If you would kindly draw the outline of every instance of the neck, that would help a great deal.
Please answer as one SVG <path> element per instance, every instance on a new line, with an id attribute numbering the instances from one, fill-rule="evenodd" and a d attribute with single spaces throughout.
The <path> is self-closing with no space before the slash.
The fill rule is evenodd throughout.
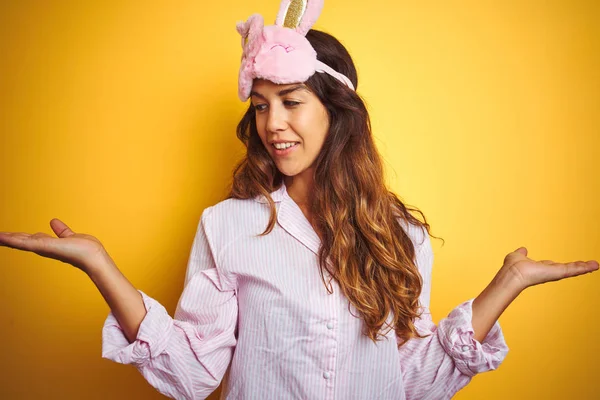
<path id="1" fill-rule="evenodd" d="M 286 186 L 286 190 L 288 194 L 294 201 L 297 204 L 302 208 L 308 208 L 309 202 L 309 194 L 312 190 L 314 182 L 312 167 L 295 176 L 288 176 L 284 177 L 284 182 Z"/>

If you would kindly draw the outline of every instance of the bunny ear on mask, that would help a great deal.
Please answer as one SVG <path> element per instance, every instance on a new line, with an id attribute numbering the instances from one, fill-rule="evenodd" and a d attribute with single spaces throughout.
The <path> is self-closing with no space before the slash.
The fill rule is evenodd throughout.
<path id="1" fill-rule="evenodd" d="M 305 36 L 320 16 L 324 4 L 324 0 L 282 0 L 275 24 L 281 26 L 296 30 L 300 34 Z"/>

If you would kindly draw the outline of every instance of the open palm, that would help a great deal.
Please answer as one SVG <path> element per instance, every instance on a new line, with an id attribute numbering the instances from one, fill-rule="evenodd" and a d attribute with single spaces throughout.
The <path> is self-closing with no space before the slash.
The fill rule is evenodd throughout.
<path id="1" fill-rule="evenodd" d="M 599 263 L 594 260 L 586 261 L 577 261 L 566 263 L 561 263 L 550 260 L 535 261 L 527 257 L 527 249 L 522 247 L 507 255 L 505 259 L 503 268 L 507 273 L 512 274 L 524 289 L 531 286 L 547 282 L 560 280 L 566 278 L 580 275 L 594 271 L 599 269 Z"/>
<path id="2" fill-rule="evenodd" d="M 0 246 L 33 252 L 44 257 L 55 259 L 72 265 L 87 272 L 87 268 L 94 260 L 105 255 L 105 249 L 101 242 L 93 236 L 80 233 L 74 233 L 68 226 L 58 219 L 55 218 L 50 221 L 50 225 L 57 238 L 41 232 L 31 234 L 19 232 L 4 232 L 0 233 Z"/>

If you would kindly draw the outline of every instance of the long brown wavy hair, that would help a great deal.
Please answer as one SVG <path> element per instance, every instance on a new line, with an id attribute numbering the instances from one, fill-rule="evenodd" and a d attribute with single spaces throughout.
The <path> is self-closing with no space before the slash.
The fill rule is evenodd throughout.
<path id="1" fill-rule="evenodd" d="M 412 321 L 420 316 L 418 301 L 423 283 L 415 262 L 415 251 L 412 241 L 400 225 L 400 219 L 424 228 L 431 237 L 430 227 L 421 211 L 405 206 L 399 198 L 386 187 L 382 162 L 373 140 L 369 116 L 365 104 L 358 94 L 327 74 L 316 73 L 304 83 L 326 107 L 330 120 L 330 129 L 315 163 L 314 188 L 311 194 L 311 213 L 314 217 L 313 225 L 321 240 L 321 246 L 318 253 L 321 277 L 328 291 L 332 294 L 333 290 L 325 281 L 324 269 L 336 280 L 345 296 L 361 315 L 366 329 L 362 332 L 375 342 L 379 340 L 380 330 L 384 324 L 390 329 L 394 328 L 399 339 L 398 348 L 412 337 L 420 337 Z M 278 170 L 261 141 L 257 131 L 254 108 L 252 103 L 237 126 L 237 136 L 247 148 L 247 154 L 235 168 L 232 186 L 228 198 L 249 199 L 262 194 L 269 201 L 271 216 L 263 235 L 270 233 L 276 224 L 276 208 L 270 193 L 280 188 L 284 177 Z M 305 35 L 318 54 L 318 59 L 346 76 L 358 87 L 356 68 L 347 50 L 336 38 L 324 32 L 312 29 Z M 423 218 L 423 223 L 408 212 L 417 211 Z M 390 310 L 393 314 L 393 326 L 386 323 Z"/>

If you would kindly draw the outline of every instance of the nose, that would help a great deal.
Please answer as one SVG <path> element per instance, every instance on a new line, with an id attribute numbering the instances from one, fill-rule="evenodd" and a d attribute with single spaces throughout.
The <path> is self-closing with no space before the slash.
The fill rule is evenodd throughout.
<path id="1" fill-rule="evenodd" d="M 266 125 L 266 129 L 270 132 L 276 132 L 285 130 L 287 126 L 287 121 L 286 110 L 279 106 L 274 104 L 269 107 Z"/>

